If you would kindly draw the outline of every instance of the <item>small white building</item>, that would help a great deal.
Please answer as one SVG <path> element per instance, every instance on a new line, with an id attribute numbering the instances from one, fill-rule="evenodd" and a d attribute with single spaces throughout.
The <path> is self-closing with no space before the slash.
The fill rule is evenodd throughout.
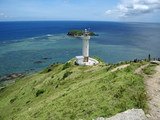
<path id="1" fill-rule="evenodd" d="M 87 29 L 85 29 L 85 32 L 81 37 L 83 41 L 82 42 L 82 55 L 84 56 L 76 56 L 76 64 L 81 65 L 92 65 L 100 63 L 96 60 L 92 58 L 89 58 L 89 43 L 90 37 L 88 31 L 87 33 Z"/>

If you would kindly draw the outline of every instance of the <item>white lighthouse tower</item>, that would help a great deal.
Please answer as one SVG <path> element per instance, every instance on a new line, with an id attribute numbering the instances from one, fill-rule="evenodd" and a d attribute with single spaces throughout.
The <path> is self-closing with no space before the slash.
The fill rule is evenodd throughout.
<path id="1" fill-rule="evenodd" d="M 91 65 L 98 64 L 98 61 L 92 58 L 89 58 L 89 42 L 90 38 L 89 31 L 88 33 L 86 28 L 85 31 L 83 35 L 81 36 L 82 40 L 82 55 L 84 56 L 76 56 L 76 64 L 81 65 Z"/>
<path id="2" fill-rule="evenodd" d="M 88 31 L 87 33 L 87 29 L 85 29 L 85 32 L 83 36 L 82 37 L 83 43 L 82 41 L 83 46 L 82 49 L 82 53 L 84 58 L 84 62 L 88 62 L 89 60 L 89 43 L 90 37 Z"/>

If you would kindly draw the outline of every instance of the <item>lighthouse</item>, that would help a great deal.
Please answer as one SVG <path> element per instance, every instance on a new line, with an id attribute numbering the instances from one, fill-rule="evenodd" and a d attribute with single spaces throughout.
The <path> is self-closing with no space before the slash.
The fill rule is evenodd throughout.
<path id="1" fill-rule="evenodd" d="M 83 66 L 86 65 L 91 65 L 89 66 L 100 63 L 98 61 L 94 59 L 89 57 L 89 41 L 91 37 L 90 36 L 88 31 L 87 30 L 86 28 L 85 31 L 83 35 L 79 37 L 83 38 L 82 39 L 82 56 L 76 56 L 76 64 L 79 65 Z"/>
<path id="2" fill-rule="evenodd" d="M 84 58 L 84 62 L 88 62 L 89 60 L 89 43 L 90 37 L 88 31 L 87 33 L 87 29 L 85 29 L 85 32 L 82 37 L 82 47 L 83 45 L 82 49 L 82 53 Z"/>

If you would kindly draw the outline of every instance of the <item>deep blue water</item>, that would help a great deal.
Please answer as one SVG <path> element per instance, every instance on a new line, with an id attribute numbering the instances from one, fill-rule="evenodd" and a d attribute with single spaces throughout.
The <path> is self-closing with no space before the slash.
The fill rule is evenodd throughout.
<path id="1" fill-rule="evenodd" d="M 97 56 L 103 59 L 104 62 L 115 63 L 121 61 L 133 60 L 135 58 L 142 59 L 147 58 L 148 54 L 151 54 L 151 57 L 160 57 L 160 24 L 148 23 L 128 23 L 108 22 L 74 21 L 36 21 L 32 22 L 0 22 L 0 76 L 3 76 L 7 74 L 22 72 L 25 72 L 31 69 L 35 69 L 33 73 L 41 70 L 55 62 L 65 62 L 69 60 L 78 55 L 81 55 L 81 48 L 82 40 L 77 38 L 70 37 L 66 35 L 69 30 L 73 29 L 77 29 L 79 30 L 87 28 L 92 28 L 90 30 L 100 35 L 91 38 L 90 43 L 90 56 Z M 35 64 L 34 61 L 44 61 L 44 63 L 39 64 Z M 53 58 L 51 59 L 45 60 L 41 59 L 46 57 Z"/>

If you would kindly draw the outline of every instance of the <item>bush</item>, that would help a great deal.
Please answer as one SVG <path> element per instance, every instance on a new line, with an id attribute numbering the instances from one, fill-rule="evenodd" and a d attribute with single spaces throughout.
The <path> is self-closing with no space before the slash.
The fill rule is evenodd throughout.
<path id="1" fill-rule="evenodd" d="M 46 91 L 43 89 L 39 89 L 38 91 L 37 89 L 36 96 L 37 97 L 41 94 L 42 94 Z"/>
<path id="2" fill-rule="evenodd" d="M 26 103 L 26 104 L 30 103 L 30 101 L 29 99 Z"/>
<path id="3" fill-rule="evenodd" d="M 72 72 L 68 72 L 68 71 L 63 75 L 63 79 L 67 78 L 68 76 L 72 74 Z"/>
<path id="4" fill-rule="evenodd" d="M 16 96 L 10 100 L 10 103 L 12 103 L 18 98 Z"/>
<path id="5" fill-rule="evenodd" d="M 52 70 L 52 69 L 48 69 L 47 72 L 53 71 Z"/>
<path id="6" fill-rule="evenodd" d="M 71 65 L 71 64 L 67 62 L 68 63 L 65 63 L 62 70 L 64 70 L 70 67 Z"/>
<path id="7" fill-rule="evenodd" d="M 6 87 L 0 87 L 0 93 L 2 90 L 3 92 Z"/>
<path id="8" fill-rule="evenodd" d="M 39 73 L 42 74 L 47 73 L 52 71 L 57 67 L 63 63 L 55 63 L 51 65 Z"/>
<path id="9" fill-rule="evenodd" d="M 52 75 L 51 78 L 54 78 L 54 75 Z"/>
<path id="10" fill-rule="evenodd" d="M 95 36 L 96 34 L 93 32 L 89 32 L 90 37 L 91 36 Z"/>

